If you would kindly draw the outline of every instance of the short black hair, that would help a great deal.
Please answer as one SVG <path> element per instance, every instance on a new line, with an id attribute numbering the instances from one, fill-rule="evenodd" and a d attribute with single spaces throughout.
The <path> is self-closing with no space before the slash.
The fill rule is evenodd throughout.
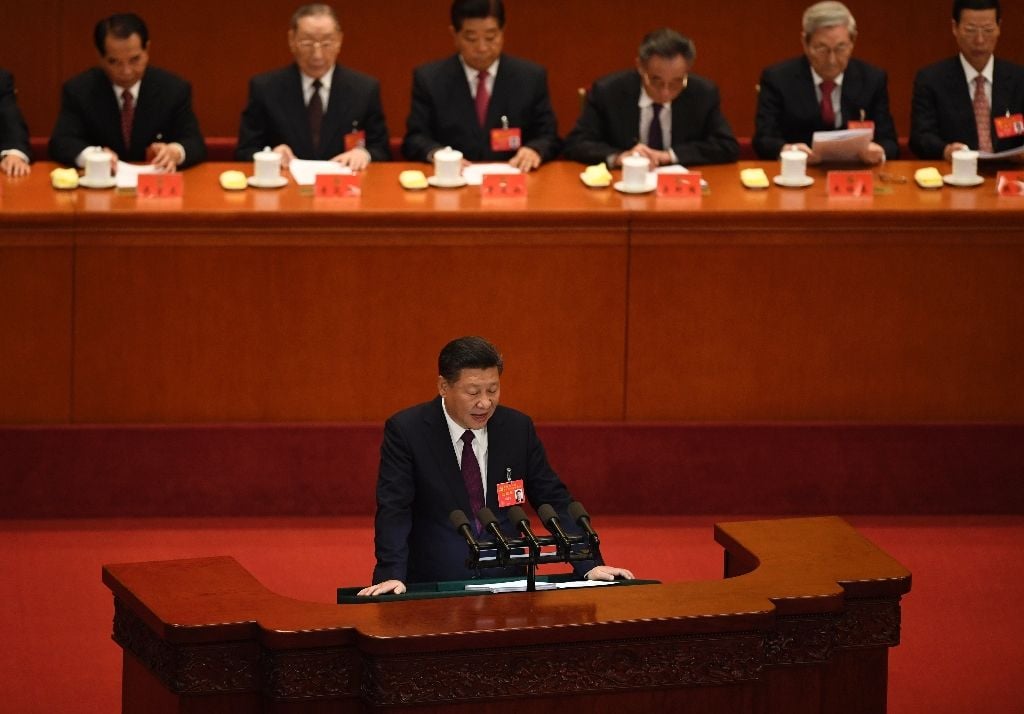
<path id="1" fill-rule="evenodd" d="M 139 35 L 143 49 L 148 48 L 148 29 L 142 18 L 133 13 L 118 13 L 110 16 L 99 21 L 94 28 L 94 43 L 101 57 L 104 57 L 106 52 L 105 41 L 108 35 L 112 36 L 117 39 L 129 39 L 134 33 Z"/>
<path id="2" fill-rule="evenodd" d="M 669 28 L 661 28 L 652 31 L 645 35 L 638 49 L 638 56 L 641 62 L 645 63 L 654 55 L 667 59 L 681 55 L 688 63 L 692 63 L 696 54 L 695 46 L 692 40 Z"/>
<path id="3" fill-rule="evenodd" d="M 453 0 L 450 11 L 451 23 L 456 32 L 461 31 L 463 22 L 467 19 L 484 19 L 490 17 L 495 18 L 500 29 L 505 25 L 505 12 L 503 0 Z"/>
<path id="4" fill-rule="evenodd" d="M 501 355 L 495 346 L 484 338 L 476 336 L 466 336 L 451 341 L 442 348 L 438 360 L 438 373 L 444 380 L 450 384 L 457 382 L 463 369 L 482 369 L 497 368 L 499 375 L 503 372 L 503 363 Z"/>
<path id="5" fill-rule="evenodd" d="M 1001 22 L 1001 9 L 999 0 L 954 0 L 952 11 L 952 18 L 958 25 L 961 17 L 962 10 L 989 10 L 994 9 L 996 13 L 996 21 Z"/>

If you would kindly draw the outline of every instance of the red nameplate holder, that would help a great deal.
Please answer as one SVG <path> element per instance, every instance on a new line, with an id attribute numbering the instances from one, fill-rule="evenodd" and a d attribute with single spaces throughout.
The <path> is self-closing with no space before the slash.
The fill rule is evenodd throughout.
<path id="1" fill-rule="evenodd" d="M 517 128 L 510 128 L 508 120 L 506 116 L 501 116 L 502 128 L 491 130 L 491 150 L 497 152 L 517 151 L 522 145 L 521 129 Z"/>
<path id="2" fill-rule="evenodd" d="M 155 174 L 142 174 L 138 175 L 136 192 L 138 197 L 149 198 L 166 198 L 171 197 L 175 198 L 183 196 L 183 176 L 179 173 L 159 173 Z"/>
<path id="3" fill-rule="evenodd" d="M 498 506 L 504 508 L 525 503 L 525 494 L 524 483 L 522 479 L 511 480 L 511 466 L 506 469 L 506 481 L 497 483 Z"/>
<path id="4" fill-rule="evenodd" d="M 658 174 L 658 178 L 656 190 L 656 195 L 660 197 L 695 197 L 699 198 L 702 196 L 701 173 L 696 172 L 688 173 L 666 173 Z"/>
<path id="5" fill-rule="evenodd" d="M 527 195 L 526 176 L 521 174 L 486 174 L 482 175 L 481 195 L 485 197 L 523 197 Z"/>
<path id="6" fill-rule="evenodd" d="M 828 196 L 833 197 L 872 197 L 874 192 L 873 181 L 873 175 L 871 171 L 828 171 Z"/>
<path id="7" fill-rule="evenodd" d="M 356 123 L 354 123 L 352 132 L 349 133 L 344 136 L 344 145 L 346 153 L 356 148 L 366 148 L 366 134 L 365 130 L 356 130 Z"/>
<path id="8" fill-rule="evenodd" d="M 1005 116 L 997 117 L 994 120 L 997 136 L 1003 139 L 1021 136 L 1024 135 L 1024 115 L 1018 113 L 1011 115 L 1008 110 Z"/>
<path id="9" fill-rule="evenodd" d="M 315 197 L 361 197 L 361 176 L 357 174 L 317 174 L 315 178 L 314 193 Z"/>
<path id="10" fill-rule="evenodd" d="M 1000 171 L 997 175 L 996 186 L 998 196 L 1005 196 L 1024 197 L 1024 171 Z"/>

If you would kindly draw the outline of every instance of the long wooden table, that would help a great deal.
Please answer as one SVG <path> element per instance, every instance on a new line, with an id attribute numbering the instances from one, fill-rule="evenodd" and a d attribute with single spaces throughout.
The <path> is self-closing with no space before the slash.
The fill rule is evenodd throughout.
<path id="1" fill-rule="evenodd" d="M 107 565 L 102 578 L 114 595 L 113 639 L 124 649 L 123 712 L 157 714 L 176 712 L 319 712 L 398 711 L 417 704 L 417 711 L 462 711 L 483 705 L 492 712 L 519 712 L 522 708 L 564 706 L 564 695 L 573 695 L 573 705 L 595 712 L 631 711 L 774 712 L 877 714 L 886 711 L 887 649 L 900 643 L 900 597 L 910 591 L 911 573 L 840 520 L 833 517 L 718 524 L 714 536 L 726 551 L 725 580 L 715 581 L 345 605 L 332 605 L 298 601 L 269 591 L 231 557 Z"/>
<path id="2" fill-rule="evenodd" d="M 280 190 L 223 191 L 216 183 L 220 171 L 247 166 L 207 164 L 186 171 L 183 199 L 147 199 L 110 191 L 53 191 L 43 162 L 24 180 L 4 179 L 0 210 L 0 421 L 7 423 L 91 423 L 279 421 L 379 421 L 420 393 L 428 397 L 438 347 L 453 336 L 477 332 L 493 339 L 507 356 L 506 394 L 538 420 L 617 421 L 1021 421 L 1024 406 L 1024 200 L 996 197 L 991 176 L 981 188 L 924 191 L 912 183 L 879 182 L 886 192 L 867 199 L 828 199 L 820 170 L 813 188 L 748 191 L 739 186 L 738 171 L 752 164 L 706 167 L 711 192 L 700 200 L 627 195 L 582 186 L 575 163 L 554 163 L 529 176 L 524 199 L 485 198 L 477 188 L 407 192 L 396 181 L 405 164 L 373 164 L 364 176 L 361 198 L 319 199 L 291 184 Z M 908 180 L 920 163 L 892 162 L 876 173 Z"/>

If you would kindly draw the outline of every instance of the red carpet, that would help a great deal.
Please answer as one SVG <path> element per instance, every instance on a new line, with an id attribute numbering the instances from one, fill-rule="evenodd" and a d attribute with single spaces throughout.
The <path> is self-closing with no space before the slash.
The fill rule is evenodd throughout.
<path id="1" fill-rule="evenodd" d="M 272 590 L 299 598 L 332 603 L 335 586 L 365 583 L 372 566 L 372 527 L 370 517 L 330 519 L 111 520 L 95 521 L 0 521 L 0 602 L 0 627 L 7 639 L 0 651 L 0 670 L 6 701 L 0 702 L 0 711 L 22 714 L 85 713 L 119 712 L 120 650 L 111 641 L 112 598 L 99 579 L 102 563 L 232 554 Z M 1024 712 L 1024 685 L 1021 681 L 1021 641 L 1024 636 L 1024 610 L 1018 606 L 1024 570 L 1024 516 L 970 517 L 871 517 L 849 518 L 859 530 L 913 571 L 914 589 L 903 602 L 903 643 L 890 652 L 890 711 L 896 714 L 986 712 Z M 597 520 L 608 561 L 630 567 L 640 576 L 670 581 L 719 578 L 722 551 L 712 538 L 712 523 L 723 518 L 695 517 L 610 517 Z"/>

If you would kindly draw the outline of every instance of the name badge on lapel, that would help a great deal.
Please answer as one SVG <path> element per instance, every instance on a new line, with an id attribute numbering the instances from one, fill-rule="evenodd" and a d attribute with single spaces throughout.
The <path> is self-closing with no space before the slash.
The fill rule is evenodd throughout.
<path id="1" fill-rule="evenodd" d="M 344 136 L 344 144 L 346 152 L 358 148 L 366 149 L 366 134 L 365 130 L 354 130 Z"/>
<path id="2" fill-rule="evenodd" d="M 506 467 L 506 481 L 497 483 L 498 506 L 504 508 L 525 503 L 525 494 L 524 483 L 522 479 L 511 480 L 511 467 Z"/>
<path id="3" fill-rule="evenodd" d="M 1020 112 L 1011 116 L 1008 111 L 1005 116 L 995 118 L 994 120 L 997 136 L 1002 139 L 1010 138 L 1024 135 L 1024 116 Z"/>
<path id="4" fill-rule="evenodd" d="M 510 128 L 508 120 L 506 116 L 501 116 L 502 128 L 491 130 L 491 150 L 497 152 L 516 151 L 522 146 L 521 133 L 521 129 L 517 128 Z"/>

